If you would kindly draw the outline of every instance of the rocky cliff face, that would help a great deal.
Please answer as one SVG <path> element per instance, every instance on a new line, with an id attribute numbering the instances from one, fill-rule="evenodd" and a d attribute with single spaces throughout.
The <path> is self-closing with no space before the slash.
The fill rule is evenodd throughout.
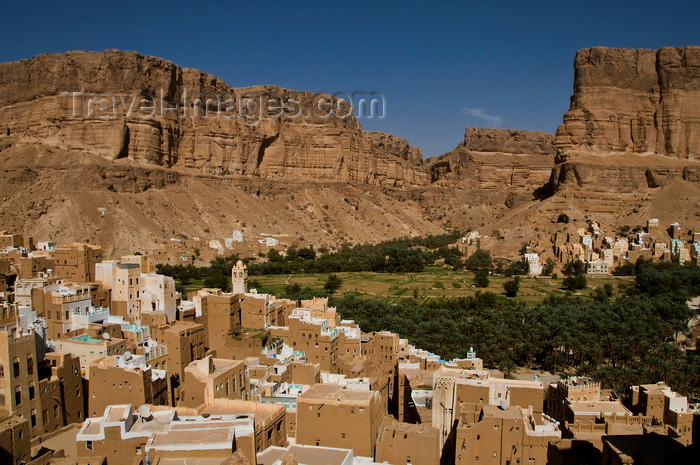
<path id="1" fill-rule="evenodd" d="M 576 55 L 574 65 L 575 72 L 574 93 L 571 99 L 571 105 L 556 133 L 557 164 L 552 173 L 552 183 L 557 189 L 570 188 L 602 192 L 637 192 L 663 186 L 675 178 L 696 182 L 700 159 L 700 47 L 668 48 L 657 50 L 613 49 L 598 47 L 579 51 Z"/>
<path id="2" fill-rule="evenodd" d="M 433 181 L 445 180 L 461 187 L 482 192 L 482 198 L 493 203 L 505 203 L 510 206 L 517 202 L 531 200 L 547 184 L 554 163 L 555 153 L 553 145 L 554 135 L 540 132 L 506 129 L 487 129 L 468 127 L 465 132 L 464 141 L 453 151 L 428 161 Z"/>
<path id="3" fill-rule="evenodd" d="M 429 183 L 429 174 L 423 169 L 420 151 L 398 137 L 377 133 L 365 133 L 347 106 L 329 96 L 265 86 L 233 88 L 214 76 L 192 69 L 182 68 L 168 61 L 131 52 L 109 50 L 105 52 L 76 52 L 42 55 L 29 60 L 0 64 L 0 136 L 14 135 L 19 143 L 37 143 L 71 150 L 95 153 L 109 159 L 127 158 L 142 163 L 199 170 L 207 173 L 270 177 L 286 177 L 357 182 L 389 186 L 422 185 Z"/>
<path id="4" fill-rule="evenodd" d="M 597 154 L 623 153 L 646 154 L 653 153 L 675 158 L 700 159 L 700 47 L 649 49 L 613 49 L 597 47 L 578 51 L 574 63 L 574 92 L 570 108 L 556 134 L 556 146 L 562 153 L 581 152 Z"/>
<path id="5" fill-rule="evenodd" d="M 470 228 L 521 231 L 521 235 L 503 234 L 516 246 L 545 236 L 562 210 L 583 221 L 587 214 L 614 224 L 640 224 L 649 216 L 684 221 L 698 217 L 700 180 L 700 48 L 645 50 L 589 49 L 576 55 L 574 95 L 557 135 L 519 130 L 467 128 L 463 142 L 455 150 L 423 162 L 420 150 L 390 134 L 365 132 L 341 100 L 267 85 L 236 89 L 211 75 L 138 53 L 115 51 L 41 55 L 29 60 L 0 64 L 0 165 L 7 181 L 0 184 L 0 228 L 60 241 L 88 240 L 101 243 L 114 253 L 130 253 L 143 244 L 155 244 L 176 234 L 225 237 L 234 225 L 249 235 L 261 232 L 286 233 L 318 245 L 334 246 L 345 241 L 360 242 Z"/>

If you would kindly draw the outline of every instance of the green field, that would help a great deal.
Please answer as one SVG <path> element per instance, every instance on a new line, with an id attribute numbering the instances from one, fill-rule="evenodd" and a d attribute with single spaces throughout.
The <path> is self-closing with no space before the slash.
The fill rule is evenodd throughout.
<path id="1" fill-rule="evenodd" d="M 402 299 L 412 297 L 417 294 L 418 298 L 445 297 L 460 297 L 473 295 L 478 291 L 488 291 L 505 296 L 502 284 L 514 278 L 499 276 L 490 276 L 489 287 L 481 289 L 475 286 L 473 273 L 465 271 L 456 272 L 446 267 L 435 265 L 426 267 L 425 271 L 417 273 L 390 273 L 352 272 L 336 273 L 344 282 L 338 294 L 354 293 L 366 298 L 377 299 L 398 304 Z M 257 281 L 262 288 L 277 295 L 283 294 L 287 285 L 297 283 L 301 286 L 321 289 L 330 274 L 258 275 L 249 277 L 249 281 Z M 547 277 L 521 277 L 520 291 L 514 300 L 536 305 L 550 294 L 564 294 L 569 292 L 561 287 L 563 278 L 554 279 Z M 608 276 L 604 277 L 588 277 L 588 288 L 578 292 L 582 295 L 590 295 L 595 288 L 602 287 L 606 284 L 612 284 L 617 293 L 618 285 L 631 283 L 633 279 Z"/>

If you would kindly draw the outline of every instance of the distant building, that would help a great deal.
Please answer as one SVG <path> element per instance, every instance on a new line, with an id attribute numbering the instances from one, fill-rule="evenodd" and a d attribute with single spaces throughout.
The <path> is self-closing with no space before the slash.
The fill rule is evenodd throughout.
<path id="1" fill-rule="evenodd" d="M 247 268 L 240 259 L 232 269 L 232 293 L 237 294 L 242 294 L 248 292 L 248 275 Z"/>
<path id="2" fill-rule="evenodd" d="M 469 405 L 461 412 L 456 430 L 455 465 L 473 465 L 490 464 L 507 465 L 522 464 L 543 465 L 547 463 L 547 455 L 549 444 L 562 438 L 557 423 L 540 413 L 514 406 L 503 408 L 490 405 Z"/>
<path id="3" fill-rule="evenodd" d="M 694 413 L 689 410 L 688 399 L 673 391 L 663 382 L 636 386 L 630 387 L 630 409 L 637 414 L 652 417 L 667 426 L 667 434 L 685 445 L 690 444 L 692 440 L 693 423 Z"/>
<path id="4" fill-rule="evenodd" d="M 657 219 L 648 219 L 647 222 L 647 233 L 655 237 L 658 235 L 659 231 L 659 220 Z"/>
<path id="5" fill-rule="evenodd" d="M 55 342 L 57 350 L 71 353 L 80 357 L 81 371 L 86 378 L 89 378 L 89 372 L 88 368 L 91 363 L 106 356 L 123 355 L 126 351 L 126 340 L 119 338 L 106 338 L 96 339 L 87 334 L 82 335 L 57 339 Z"/>
<path id="6" fill-rule="evenodd" d="M 239 360 L 230 360 L 214 358 L 210 355 L 202 359 L 191 362 L 184 370 L 184 379 L 181 387 L 179 405 L 190 407 L 197 407 L 201 405 L 211 405 L 215 403 L 215 399 L 235 399 L 250 400 L 250 387 L 248 375 L 244 362 Z"/>
<path id="7" fill-rule="evenodd" d="M 167 371 L 172 374 L 178 376 L 181 380 L 184 376 L 184 369 L 192 362 L 204 358 L 206 351 L 205 343 L 206 335 L 206 329 L 204 325 L 185 321 L 177 321 L 167 325 L 163 325 L 151 328 L 152 338 L 168 347 Z"/>
<path id="8" fill-rule="evenodd" d="M 145 407 L 136 409 L 131 404 L 109 405 L 101 417 L 87 419 L 76 436 L 78 457 L 82 460 L 101 457 L 108 457 L 108 465 L 131 465 L 135 463 L 159 463 L 159 460 L 177 459 L 179 463 L 195 462 L 220 464 L 238 450 L 241 450 L 250 463 L 255 463 L 255 423 L 253 415 L 179 415 L 175 409 L 153 410 Z"/>
<path id="9" fill-rule="evenodd" d="M 541 275 L 543 267 L 540 263 L 539 255 L 536 253 L 527 253 L 524 255 L 524 259 L 528 265 L 529 269 L 528 274 L 534 276 Z"/>
<path id="10" fill-rule="evenodd" d="M 377 463 L 404 464 L 439 465 L 441 453 L 439 430 L 428 425 L 400 423 L 392 419 L 387 418 L 381 426 L 377 442 L 375 455 Z"/>
<path id="11" fill-rule="evenodd" d="M 531 408 L 536 412 L 542 412 L 544 394 L 542 382 L 536 381 L 514 380 L 491 377 L 489 372 L 476 369 L 466 369 L 442 366 L 433 373 L 432 420 L 432 426 L 439 429 L 442 443 L 446 442 L 450 435 L 454 424 L 458 419 L 461 404 L 488 405 L 504 407 L 515 406 L 525 408 Z"/>
<path id="12" fill-rule="evenodd" d="M 297 432 L 296 439 L 298 444 L 351 449 L 359 456 L 374 457 L 376 443 L 380 425 L 386 413 L 381 407 L 380 395 L 377 391 L 354 390 L 335 385 L 316 384 L 297 398 Z"/>
<path id="13" fill-rule="evenodd" d="M 547 403 L 547 414 L 559 421 L 564 421 L 566 414 L 566 408 L 567 402 L 588 401 L 595 402 L 600 401 L 601 397 L 600 393 L 601 387 L 600 382 L 586 377 L 574 377 L 560 380 L 555 384 L 550 384 L 548 388 Z"/>
<path id="14" fill-rule="evenodd" d="M 79 243 L 75 243 L 68 245 L 61 245 L 55 246 L 53 253 L 54 261 L 54 275 L 71 282 L 80 283 L 95 282 L 95 266 L 102 260 L 103 254 L 101 246 Z"/>
<path id="15" fill-rule="evenodd" d="M 143 356 L 128 354 L 127 355 L 107 356 L 94 361 L 89 366 L 89 380 L 88 407 L 90 416 L 97 417 L 111 404 L 130 402 L 138 404 L 168 405 L 168 385 L 165 371 L 152 369 L 147 365 Z"/>
<path id="16" fill-rule="evenodd" d="M 609 261 L 605 260 L 593 260 L 586 262 L 586 274 L 591 275 L 609 275 L 609 265 L 610 267 Z"/>
<path id="17" fill-rule="evenodd" d="M 47 355 L 45 361 L 41 360 L 37 351 L 37 338 L 33 330 L 19 327 L 17 323 L 17 314 L 11 309 L 0 306 L 0 413 L 13 414 L 28 420 L 29 433 L 32 438 L 64 426 L 69 423 L 84 420 L 83 393 L 79 362 L 77 358 L 66 353 L 55 352 Z M 44 373 L 40 378 L 40 367 Z"/>

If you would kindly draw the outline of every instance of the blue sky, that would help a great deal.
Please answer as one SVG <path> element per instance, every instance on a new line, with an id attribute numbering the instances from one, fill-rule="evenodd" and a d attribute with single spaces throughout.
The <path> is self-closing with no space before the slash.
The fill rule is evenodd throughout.
<path id="1" fill-rule="evenodd" d="M 422 148 L 425 156 L 438 155 L 454 148 L 462 139 L 465 126 L 518 128 L 554 132 L 568 106 L 573 80 L 573 56 L 578 49 L 596 46 L 652 48 L 667 46 L 700 45 L 700 1 L 538 2 L 514 1 L 464 2 L 345 2 L 342 6 L 327 2 L 179 2 L 65 2 L 3 1 L 0 20 L 0 61 L 14 61 L 43 53 L 83 50 L 125 49 L 162 57 L 186 67 L 194 67 L 216 75 L 233 85 L 274 84 L 293 89 L 332 92 L 380 92 L 386 101 L 385 118 L 360 119 L 364 129 L 391 132 Z"/>

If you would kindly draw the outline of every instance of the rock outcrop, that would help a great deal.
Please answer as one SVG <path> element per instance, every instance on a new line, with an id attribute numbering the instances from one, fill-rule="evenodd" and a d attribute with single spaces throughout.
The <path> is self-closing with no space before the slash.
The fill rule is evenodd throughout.
<path id="1" fill-rule="evenodd" d="M 700 169 L 700 47 L 664 48 L 658 50 L 610 49 L 602 46 L 578 51 L 574 61 L 575 74 L 574 91 L 570 107 L 556 133 L 557 164 L 552 171 L 551 183 L 557 190 L 572 189 L 613 194 L 641 192 L 664 186 L 675 179 L 697 182 Z"/>
<path id="2" fill-rule="evenodd" d="M 429 184 L 429 174 L 423 169 L 420 151 L 401 138 L 379 133 L 365 133 L 345 102 L 327 95 L 293 91 L 273 86 L 234 88 L 215 77 L 198 70 L 182 68 L 166 60 L 130 52 L 110 50 L 103 52 L 75 52 L 42 55 L 18 62 L 0 64 L 0 135 L 15 135 L 20 143 L 37 143 L 71 150 L 95 153 L 109 159 L 127 158 L 142 163 L 199 170 L 207 173 L 359 182 L 380 185 L 400 186 Z"/>
<path id="3" fill-rule="evenodd" d="M 465 132 L 463 145 L 466 150 L 474 152 L 493 153 L 501 153 L 519 155 L 540 155 L 548 157 L 552 157 L 556 154 L 553 146 L 554 136 L 549 133 L 534 131 L 507 129 L 498 129 L 478 128 L 468 127 Z"/>
<path id="4" fill-rule="evenodd" d="M 574 91 L 569 111 L 564 115 L 563 124 L 557 129 L 555 146 L 564 154 L 575 152 L 598 154 L 631 153 L 644 155 L 653 153 L 675 158 L 700 159 L 700 47 L 649 49 L 615 49 L 597 47 L 578 51 L 574 63 Z"/>
<path id="5" fill-rule="evenodd" d="M 574 92 L 570 108 L 555 135 L 530 131 L 467 128 L 463 142 L 449 153 L 423 161 L 420 150 L 392 134 L 365 132 L 345 102 L 326 95 L 267 86 L 236 88 L 211 75 L 158 58 L 114 50 L 43 55 L 18 62 L 0 64 L 0 163 L 6 183 L 0 183 L 0 228 L 64 242 L 79 240 L 102 243 L 109 252 L 130 253 L 143 244 L 155 245 L 175 234 L 227 236 L 233 224 L 250 236 L 258 232 L 284 233 L 318 245 L 334 246 L 345 241 L 365 242 L 469 228 L 521 231 L 503 235 L 518 246 L 550 231 L 562 208 L 581 218 L 591 214 L 611 225 L 640 223 L 646 215 L 675 221 L 696 218 L 700 178 L 700 46 L 677 49 L 645 50 L 588 49 L 576 54 Z"/>
<path id="6" fill-rule="evenodd" d="M 473 191 L 485 202 L 504 203 L 512 207 L 515 203 L 531 200 L 541 192 L 549 180 L 555 157 L 554 135 L 541 132 L 506 129 L 487 129 L 468 127 L 465 132 L 464 141 L 453 151 L 428 161 L 433 182 L 443 180 Z"/>

